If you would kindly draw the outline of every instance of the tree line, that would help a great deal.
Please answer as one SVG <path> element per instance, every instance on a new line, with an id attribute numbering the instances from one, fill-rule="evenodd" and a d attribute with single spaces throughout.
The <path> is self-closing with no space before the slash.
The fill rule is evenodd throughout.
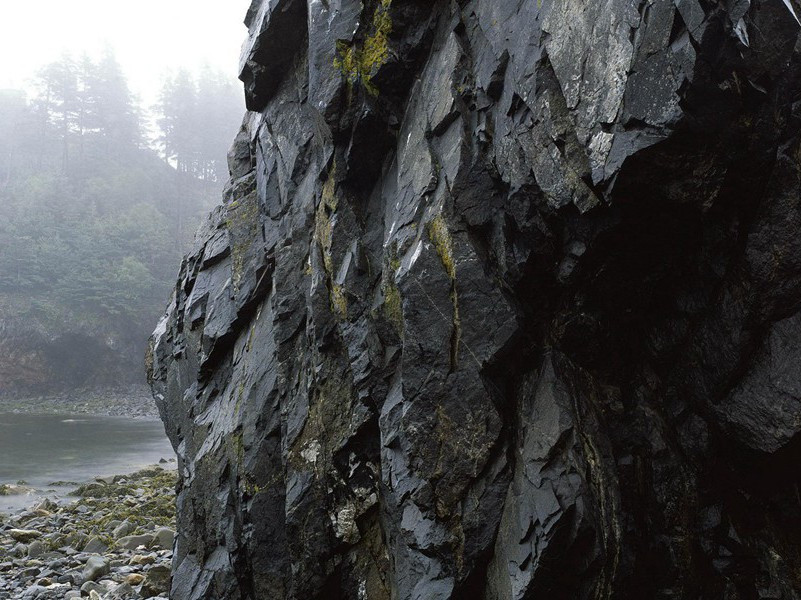
<path id="1" fill-rule="evenodd" d="M 195 75 L 182 70 L 166 79 L 156 107 L 146 110 L 132 93 L 122 69 L 111 51 L 96 60 L 65 56 L 43 67 L 36 75 L 30 95 L 18 90 L 0 90 L 0 326 L 18 322 L 55 336 L 63 328 L 75 327 L 143 348 L 144 342 L 168 299 L 181 256 L 201 218 L 220 197 L 222 182 L 227 178 L 226 153 L 243 113 L 238 87 L 208 68 Z M 149 131 L 147 113 L 155 113 L 156 131 Z"/>
<path id="2" fill-rule="evenodd" d="M 0 107 L 3 130 L 0 168 L 6 180 L 14 168 L 13 155 L 21 150 L 35 150 L 37 159 L 29 165 L 39 170 L 57 165 L 65 174 L 72 174 L 89 159 L 105 158 L 122 159 L 145 146 L 157 149 L 165 160 L 179 171 L 204 180 L 221 181 L 227 178 L 226 150 L 231 140 L 231 116 L 241 116 L 243 108 L 238 87 L 216 70 L 204 66 L 196 75 L 183 68 L 165 77 L 157 104 L 146 111 L 138 104 L 113 53 L 107 50 L 97 62 L 86 56 L 76 60 L 67 55 L 43 67 L 32 82 L 37 94 L 29 101 L 20 90 L 4 90 Z M 155 115 L 156 135 L 149 135 L 143 120 L 146 112 Z M 22 131 L 27 137 L 35 133 L 37 144 L 17 147 Z"/>

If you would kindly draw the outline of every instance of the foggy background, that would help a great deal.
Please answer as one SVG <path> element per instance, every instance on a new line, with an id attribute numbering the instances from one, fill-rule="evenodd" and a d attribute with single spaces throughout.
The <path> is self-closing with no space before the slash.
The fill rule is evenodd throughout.
<path id="1" fill-rule="evenodd" d="M 227 175 L 226 154 L 245 113 L 241 84 L 237 80 L 240 49 L 247 33 L 243 22 L 250 0 L 39 0 L 35 2 L 0 1 L 0 346 L 0 398 L 67 393 L 85 399 L 84 390 L 139 386 L 144 397 L 146 341 L 170 299 L 182 258 L 207 211 L 220 202 Z"/>
<path id="2" fill-rule="evenodd" d="M 144 103 L 149 105 L 156 101 L 161 77 L 165 71 L 183 67 L 194 71 L 205 62 L 236 80 L 239 54 L 246 32 L 243 22 L 250 0 L 138 0 L 134 2 L 119 0 L 38 0 L 34 2 L 21 2 L 14 0 L 0 0 L 0 88 L 24 88 L 37 68 L 56 58 L 65 51 L 77 56 L 84 52 L 96 58 L 107 45 L 113 48 L 134 92 L 140 94 Z"/>

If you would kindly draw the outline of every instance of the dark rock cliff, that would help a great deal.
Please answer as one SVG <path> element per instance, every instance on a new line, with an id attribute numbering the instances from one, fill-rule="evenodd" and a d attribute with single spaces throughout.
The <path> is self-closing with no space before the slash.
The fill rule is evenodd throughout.
<path id="1" fill-rule="evenodd" d="M 255 0 L 246 19 L 250 32 L 241 65 L 250 112 L 230 154 L 231 182 L 182 266 L 174 301 L 154 335 L 149 359 L 153 389 L 180 461 L 179 523 L 172 597 L 176 599 L 645 599 L 797 599 L 801 594 L 801 46 L 796 0 Z"/>

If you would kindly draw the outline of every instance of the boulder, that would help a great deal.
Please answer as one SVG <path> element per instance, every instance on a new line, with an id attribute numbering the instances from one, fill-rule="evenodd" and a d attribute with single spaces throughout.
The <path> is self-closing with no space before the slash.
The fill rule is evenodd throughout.
<path id="1" fill-rule="evenodd" d="M 13 540 L 22 543 L 29 543 L 34 540 L 39 538 L 43 535 L 38 531 L 34 530 L 16 529 L 12 529 L 6 532 Z"/>
<path id="2" fill-rule="evenodd" d="M 172 550 L 175 536 L 175 532 L 168 528 L 159 528 L 154 533 L 154 537 L 153 546 L 165 549 Z"/>
<path id="3" fill-rule="evenodd" d="M 152 534 L 144 534 L 142 535 L 128 536 L 120 538 L 116 542 L 117 547 L 128 550 L 134 550 L 140 546 L 149 547 L 153 542 L 155 538 Z"/>
<path id="4" fill-rule="evenodd" d="M 87 560 L 83 569 L 82 574 L 84 581 L 92 582 L 109 573 L 110 573 L 110 566 L 108 560 L 101 556 L 90 556 Z"/>
<path id="5" fill-rule="evenodd" d="M 140 594 L 144 597 L 156 596 L 168 592 L 170 588 L 170 583 L 171 573 L 168 567 L 156 565 L 152 567 L 146 572 L 144 580 L 141 585 Z"/>

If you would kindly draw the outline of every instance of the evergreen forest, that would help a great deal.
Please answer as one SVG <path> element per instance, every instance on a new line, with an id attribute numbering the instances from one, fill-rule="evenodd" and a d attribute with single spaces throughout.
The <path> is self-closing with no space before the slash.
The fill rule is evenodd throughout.
<path id="1" fill-rule="evenodd" d="M 39 70 L 27 90 L 0 90 L 0 352 L 0 393 L 23 390 L 47 391 L 62 386 L 116 385 L 141 380 L 146 339 L 169 298 L 180 259 L 203 215 L 218 200 L 227 174 L 226 153 L 243 111 L 237 85 L 209 68 L 179 71 L 166 76 L 156 106 L 143 106 L 131 90 L 114 53 L 108 50 L 99 58 L 63 56 Z"/>

